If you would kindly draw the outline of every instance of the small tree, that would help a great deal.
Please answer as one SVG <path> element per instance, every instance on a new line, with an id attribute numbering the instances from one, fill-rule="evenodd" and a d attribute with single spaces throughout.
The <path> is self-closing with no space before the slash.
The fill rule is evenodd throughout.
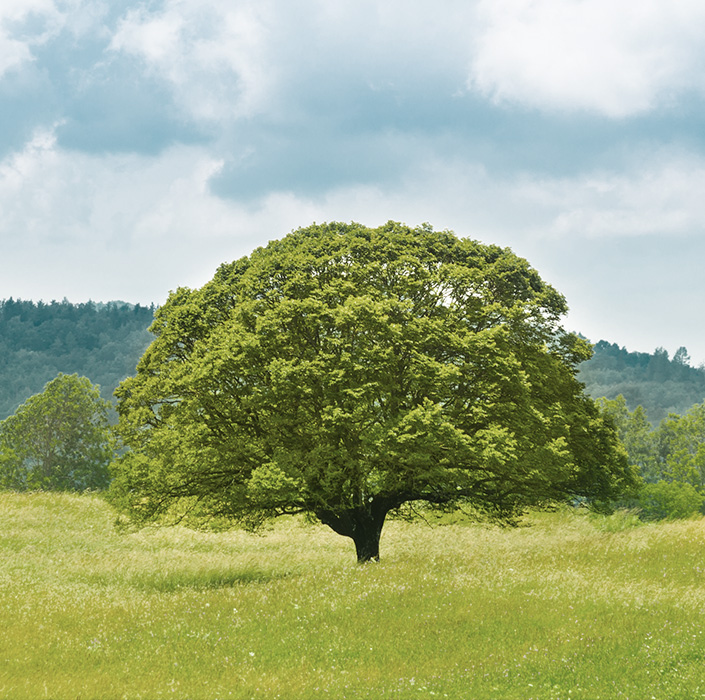
<path id="1" fill-rule="evenodd" d="M 598 406 L 603 414 L 615 425 L 619 437 L 626 451 L 630 463 L 646 483 L 656 482 L 663 477 L 663 470 L 659 458 L 658 437 L 649 421 L 646 413 L 642 406 L 638 406 L 633 412 L 629 411 L 624 396 L 620 394 L 614 399 L 601 398 L 597 400 Z"/>
<path id="2" fill-rule="evenodd" d="M 590 356 L 590 345 L 559 327 L 559 319 L 566 310 L 565 300 L 524 261 L 510 251 L 423 227 L 415 229 L 391 222 L 377 229 L 335 223 L 302 229 L 218 270 L 213 280 L 200 290 L 178 289 L 158 311 L 151 330 L 157 336 L 138 365 L 137 374 L 117 389 L 120 434 L 129 450 L 116 464 L 111 497 L 133 520 L 144 522 L 192 510 L 255 525 L 267 518 L 288 513 L 307 513 L 354 541 L 359 562 L 379 558 L 379 536 L 388 512 L 414 500 L 443 508 L 466 502 L 502 518 L 511 518 L 527 505 L 577 497 L 609 499 L 634 481 L 613 428 L 605 422 L 575 377 L 577 364 Z"/>
<path id="3" fill-rule="evenodd" d="M 666 481 L 676 481 L 690 484 L 702 492 L 705 488 L 705 402 L 693 406 L 683 415 L 671 414 L 662 422 L 657 433 L 660 445 L 661 456 L 663 463 L 663 476 Z"/>
<path id="4" fill-rule="evenodd" d="M 91 384 L 86 377 L 60 374 L 47 384 L 42 393 L 30 397 L 14 414 L 0 423 L 0 486 L 16 490 L 78 490 L 106 488 L 109 482 L 108 466 L 113 456 L 108 418 L 109 403 L 101 398 L 98 387 Z"/>

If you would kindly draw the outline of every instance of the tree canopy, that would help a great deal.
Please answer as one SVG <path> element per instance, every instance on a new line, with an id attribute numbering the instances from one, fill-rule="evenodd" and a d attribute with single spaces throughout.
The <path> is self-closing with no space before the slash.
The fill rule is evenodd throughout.
<path id="1" fill-rule="evenodd" d="M 307 513 L 354 541 L 359 561 L 379 558 L 379 537 L 387 513 L 413 501 L 447 508 L 461 503 L 509 519 L 528 505 L 578 497 L 608 500 L 634 481 L 613 428 L 602 417 L 575 377 L 577 365 L 590 356 L 590 345 L 559 325 L 567 306 L 563 297 L 512 251 L 441 232 L 391 222 L 379 228 L 335 223 L 306 227 L 217 270 L 213 280 L 200 289 L 177 289 L 157 312 L 151 330 L 155 338 L 139 363 L 136 374 L 117 389 L 120 434 L 128 450 L 115 465 L 112 500 L 136 521 L 183 516 L 186 512 L 221 517 L 253 526 L 280 514 Z"/>
<path id="2" fill-rule="evenodd" d="M 687 348 L 681 346 L 670 360 L 666 349 L 658 348 L 652 353 L 630 352 L 616 344 L 602 340 L 594 345 L 594 355 L 580 366 L 578 378 L 586 384 L 586 391 L 594 398 L 605 397 L 611 400 L 623 395 L 629 409 L 633 410 L 640 405 L 647 412 L 650 420 L 655 425 L 672 413 L 684 413 L 693 405 L 705 400 L 705 367 L 691 367 Z"/>
<path id="3" fill-rule="evenodd" d="M 115 388 L 124 378 L 134 373 L 136 363 L 152 339 L 146 330 L 153 320 L 153 308 L 119 302 L 72 304 L 67 301 L 46 303 L 11 299 L 0 301 L 0 421 L 12 414 L 20 404 L 31 396 L 42 391 L 43 387 L 60 373 L 84 376 L 100 386 L 103 398 L 111 399 Z"/>
<path id="4" fill-rule="evenodd" d="M 60 374 L 47 384 L 42 392 L 31 397 L 11 416 L 0 422 L 0 487 L 16 490 L 80 490 L 106 488 L 109 482 L 108 466 L 113 456 L 108 418 L 109 403 L 100 397 L 99 388 L 91 384 L 86 377 Z"/>
<path id="5" fill-rule="evenodd" d="M 633 411 L 629 411 L 625 398 L 620 396 L 614 399 L 598 399 L 601 410 L 612 419 L 627 453 L 629 461 L 645 482 L 636 499 L 626 504 L 640 508 L 642 518 L 686 517 L 702 510 L 705 499 L 705 403 L 696 404 L 682 415 L 671 414 L 655 428 L 650 424 L 645 410 L 640 405 Z"/>

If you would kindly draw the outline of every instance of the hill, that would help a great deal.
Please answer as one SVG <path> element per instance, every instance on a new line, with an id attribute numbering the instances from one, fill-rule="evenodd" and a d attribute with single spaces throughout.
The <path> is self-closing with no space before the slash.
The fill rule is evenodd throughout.
<path id="1" fill-rule="evenodd" d="M 154 308 L 120 302 L 73 304 L 67 301 L 46 303 L 10 299 L 0 302 L 0 420 L 12 414 L 28 397 L 43 390 L 44 386 L 61 372 L 68 374 L 77 373 L 100 385 L 102 397 L 109 399 L 118 383 L 133 373 L 137 362 L 150 342 L 151 336 L 147 330 L 153 318 Z"/>
<path id="2" fill-rule="evenodd" d="M 657 424 L 670 413 L 682 414 L 696 403 L 702 403 L 705 398 L 705 368 L 691 366 L 687 350 L 682 347 L 670 359 L 666 349 L 658 348 L 652 353 L 630 352 L 616 344 L 601 340 L 594 347 L 594 356 L 580 366 L 580 379 L 585 383 L 587 392 L 594 398 L 605 397 L 611 399 L 623 394 L 630 411 L 640 405 L 645 409 L 651 422 Z"/>
<path id="3" fill-rule="evenodd" d="M 124 378 L 133 374 L 137 363 L 152 338 L 147 329 L 153 320 L 154 308 L 121 302 L 73 304 L 67 301 L 46 303 L 8 299 L 0 302 L 0 420 L 13 413 L 23 401 L 39 391 L 60 372 L 85 376 L 100 386 L 103 398 L 112 399 L 113 390 Z M 652 423 L 657 424 L 671 412 L 682 414 L 693 405 L 705 401 L 705 368 L 690 366 L 687 351 L 681 347 L 671 359 L 662 347 L 651 353 L 630 352 L 616 344 L 601 340 L 595 346 L 593 358 L 580 366 L 580 377 L 592 398 L 624 396 L 631 411 L 642 404 Z"/>

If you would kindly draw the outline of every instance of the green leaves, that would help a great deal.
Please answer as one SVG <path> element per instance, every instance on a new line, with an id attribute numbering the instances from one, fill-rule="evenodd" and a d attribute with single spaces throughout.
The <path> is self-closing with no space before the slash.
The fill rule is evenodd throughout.
<path id="1" fill-rule="evenodd" d="M 105 488 L 108 484 L 108 466 L 113 454 L 107 414 L 110 403 L 100 398 L 99 389 L 82 376 L 58 374 L 57 378 L 47 384 L 43 392 L 30 398 L 10 417 L 0 423 L 0 486 L 17 490 L 79 490 Z"/>
<path id="2" fill-rule="evenodd" d="M 671 414 L 654 429 L 649 422 L 644 410 L 640 405 L 633 411 L 628 410 L 625 399 L 621 395 L 612 400 L 602 399 L 598 401 L 602 411 L 615 424 L 633 469 L 638 472 L 643 481 L 637 497 L 631 504 L 639 508 L 642 516 L 647 519 L 674 518 L 686 517 L 702 509 L 705 499 L 705 404 L 695 404 L 683 415 Z"/>
<path id="3" fill-rule="evenodd" d="M 705 495 L 690 483 L 679 481 L 668 482 L 663 479 L 655 483 L 646 484 L 640 492 L 639 503 L 642 517 L 648 520 L 677 519 L 690 517 L 698 513 L 705 503 Z"/>
<path id="4" fill-rule="evenodd" d="M 664 475 L 669 481 L 679 481 L 690 484 L 705 493 L 705 404 L 696 404 L 682 416 L 670 415 L 661 425 L 658 436 L 662 455 L 665 460 Z"/>
<path id="5" fill-rule="evenodd" d="M 575 379 L 575 367 L 590 353 L 587 344 L 559 327 L 566 300 L 513 252 L 422 227 L 415 229 L 391 222 L 377 229 L 334 223 L 304 228 L 218 270 L 214 279 L 200 290 L 179 289 L 158 312 L 153 328 L 156 338 L 138 367 L 138 374 L 118 389 L 121 437 L 131 452 L 117 464 L 115 490 L 129 495 L 132 511 L 146 512 L 139 498 L 148 496 L 150 517 L 158 517 L 181 499 L 200 502 L 202 510 L 243 520 L 299 511 L 317 514 L 338 531 L 380 530 L 386 511 L 412 499 L 443 505 L 465 499 L 480 507 L 509 512 L 529 503 L 581 495 L 602 497 L 618 490 L 631 477 L 613 431 L 601 419 Z M 364 512 L 375 521 L 365 525 Z"/>
<path id="6" fill-rule="evenodd" d="M 286 473 L 278 462 L 269 462 L 256 467 L 252 472 L 248 481 L 246 494 L 250 505 L 254 509 L 265 511 L 280 509 L 284 512 L 291 503 L 295 503 L 299 493 L 300 485 L 297 480 Z"/>

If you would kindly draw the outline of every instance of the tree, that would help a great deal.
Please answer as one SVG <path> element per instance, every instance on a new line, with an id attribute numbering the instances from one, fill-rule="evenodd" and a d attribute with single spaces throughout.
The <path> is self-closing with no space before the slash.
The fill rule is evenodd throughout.
<path id="1" fill-rule="evenodd" d="M 188 512 L 223 517 L 254 526 L 273 516 L 305 512 L 355 542 L 358 561 L 378 559 L 380 534 L 388 511 L 417 501 L 443 508 L 465 503 L 507 520 L 529 505 L 580 496 L 607 500 L 635 480 L 613 429 L 602 417 L 575 377 L 577 364 L 590 355 L 589 344 L 559 327 L 565 299 L 512 251 L 457 238 L 450 232 L 434 232 L 428 225 L 415 229 L 391 222 L 377 229 L 334 223 L 303 228 L 233 263 L 221 265 L 212 281 L 197 290 L 179 288 L 157 312 L 151 331 L 156 337 L 139 363 L 136 377 L 124 381 L 117 390 L 120 434 L 128 451 L 115 463 L 112 501 L 138 523 L 181 516 Z"/>
<path id="2" fill-rule="evenodd" d="M 686 347 L 683 346 L 679 347 L 674 355 L 672 362 L 678 364 L 678 365 L 689 366 L 691 359 Z"/>
<path id="3" fill-rule="evenodd" d="M 642 406 L 637 406 L 633 412 L 629 411 L 624 396 L 620 395 L 613 399 L 601 398 L 596 401 L 603 414 L 615 425 L 620 439 L 626 451 L 630 463 L 646 482 L 651 483 L 658 481 L 663 477 L 663 472 L 659 458 L 658 443 L 658 438 Z"/>
<path id="4" fill-rule="evenodd" d="M 0 420 L 9 416 L 30 396 L 43 390 L 44 386 L 60 372 L 90 377 L 93 382 L 100 384 L 103 398 L 110 400 L 118 383 L 134 372 L 135 365 L 151 340 L 147 329 L 153 320 L 153 309 L 121 302 L 72 304 L 66 301 L 47 304 L 10 299 L 6 301 L 0 300 Z"/>
<path id="5" fill-rule="evenodd" d="M 11 416 L 0 422 L 0 486 L 16 490 L 78 490 L 106 488 L 109 482 L 108 466 L 113 457 L 108 416 L 109 402 L 100 398 L 99 389 L 83 376 L 60 374 L 45 386 L 44 391 L 31 397 Z"/>
<path id="6" fill-rule="evenodd" d="M 663 464 L 664 478 L 668 481 L 676 481 L 690 484 L 701 492 L 705 491 L 705 403 L 693 405 L 684 415 L 671 414 L 661 424 L 658 431 L 658 437 L 660 448 L 660 454 Z"/>
<path id="7" fill-rule="evenodd" d="M 641 517 L 647 520 L 658 520 L 667 519 L 671 520 L 691 517 L 697 514 L 705 502 L 705 495 L 691 484 L 686 482 L 661 480 L 655 483 L 648 483 L 642 489 L 639 495 L 639 505 L 641 509 Z"/>
<path id="8" fill-rule="evenodd" d="M 653 354 L 629 351 L 614 344 L 600 341 L 594 345 L 594 356 L 580 366 L 579 379 L 585 383 L 587 393 L 596 398 L 604 396 L 611 400 L 623 395 L 629 409 L 633 410 L 641 405 L 655 427 L 671 413 L 684 413 L 694 404 L 702 401 L 705 394 L 705 372 L 703 368 L 690 366 L 690 359 L 686 347 L 680 347 L 675 353 L 672 360 L 668 360 L 668 352 L 662 348 L 657 348 Z"/>

